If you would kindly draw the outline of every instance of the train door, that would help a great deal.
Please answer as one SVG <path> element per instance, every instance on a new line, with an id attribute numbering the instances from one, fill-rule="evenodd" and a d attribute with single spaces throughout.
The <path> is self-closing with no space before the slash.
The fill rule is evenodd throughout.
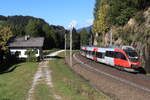
<path id="1" fill-rule="evenodd" d="M 115 63 L 116 66 L 129 67 L 130 67 L 129 63 L 127 59 L 124 54 L 120 52 L 116 52 Z"/>
<path id="2" fill-rule="evenodd" d="M 97 61 L 96 53 L 98 50 L 98 48 L 93 48 L 93 60 Z"/>
<path id="3" fill-rule="evenodd" d="M 114 51 L 106 51 L 105 58 L 105 63 L 109 65 L 114 66 Z"/>

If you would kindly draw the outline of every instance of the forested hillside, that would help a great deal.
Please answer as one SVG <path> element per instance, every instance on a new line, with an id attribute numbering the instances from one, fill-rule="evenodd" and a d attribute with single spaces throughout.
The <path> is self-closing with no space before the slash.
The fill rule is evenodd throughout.
<path id="1" fill-rule="evenodd" d="M 30 16 L 10 16 L 6 17 L 4 16 L 0 16 L 0 26 L 1 28 L 6 27 L 10 28 L 11 32 L 12 30 L 12 34 L 15 38 L 15 36 L 21 36 L 28 35 L 33 36 L 37 37 L 35 36 L 40 36 L 45 37 L 45 42 L 44 47 L 45 49 L 56 48 L 63 48 L 64 39 L 64 35 L 66 31 L 64 28 L 65 27 L 60 26 L 50 25 L 43 20 L 44 19 L 37 18 Z"/>
<path id="2" fill-rule="evenodd" d="M 45 50 L 56 48 L 60 49 L 64 49 L 65 35 L 66 33 L 67 35 L 67 48 L 69 48 L 70 39 L 69 30 L 66 30 L 63 26 L 55 25 L 50 25 L 42 19 L 41 18 L 37 18 L 30 16 L 8 16 L 8 17 L 0 15 L 0 63 L 2 62 L 4 58 L 7 59 L 9 59 L 9 50 L 7 46 L 7 44 L 10 38 L 13 37 L 18 37 L 22 36 L 29 35 L 33 37 L 43 37 L 45 38 L 44 42 L 44 46 L 43 49 L 47 49 Z M 76 31 L 75 27 L 72 32 L 73 32 L 73 49 L 79 49 L 80 47 L 80 34 L 76 32 Z"/>
<path id="3" fill-rule="evenodd" d="M 92 31 L 93 31 L 94 37 L 94 45 L 105 46 L 109 45 L 110 43 L 110 33 L 112 33 L 113 41 L 112 39 L 112 44 L 115 45 L 131 45 L 136 48 L 136 49 L 139 54 L 141 62 L 142 60 L 142 65 L 145 66 L 147 72 L 150 72 L 150 26 L 150 0 L 96 0 L 96 2 L 94 12 L 94 23 Z"/>

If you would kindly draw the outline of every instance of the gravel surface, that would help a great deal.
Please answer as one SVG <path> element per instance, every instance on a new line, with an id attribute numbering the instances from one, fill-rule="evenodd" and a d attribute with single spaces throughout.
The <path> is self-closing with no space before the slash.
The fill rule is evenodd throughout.
<path id="1" fill-rule="evenodd" d="M 97 63 L 84 57 L 79 55 L 80 54 L 75 54 L 76 60 L 73 57 L 73 66 L 70 68 L 72 69 L 77 73 L 83 77 L 87 80 L 88 80 L 90 84 L 91 84 L 99 90 L 103 92 L 105 94 L 111 97 L 111 99 L 118 100 L 149 100 L 150 98 L 150 78 L 147 76 L 140 74 L 135 74 L 122 71 L 120 71 L 116 69 L 109 66 L 103 64 Z M 66 58 L 66 62 L 68 63 L 69 62 L 69 58 Z M 79 63 L 77 60 L 79 60 L 82 62 L 84 62 L 84 64 Z M 92 67 L 93 69 L 85 66 L 88 65 Z"/>
<path id="2" fill-rule="evenodd" d="M 36 88 L 37 85 L 43 83 L 44 83 L 44 84 L 49 86 L 49 89 L 53 88 L 54 86 L 52 82 L 52 78 L 51 73 L 52 72 L 49 67 L 49 61 L 41 61 L 38 66 L 38 69 L 33 78 L 32 84 L 30 89 L 28 93 L 28 96 L 26 100 L 34 100 L 34 95 Z M 57 51 L 52 53 L 46 56 L 49 56 L 50 58 L 45 59 L 47 60 L 53 60 L 53 57 L 57 56 L 58 54 L 64 51 L 65 50 L 59 50 L 61 51 Z M 54 94 L 55 99 L 58 100 L 62 100 L 61 97 L 61 96 Z"/>

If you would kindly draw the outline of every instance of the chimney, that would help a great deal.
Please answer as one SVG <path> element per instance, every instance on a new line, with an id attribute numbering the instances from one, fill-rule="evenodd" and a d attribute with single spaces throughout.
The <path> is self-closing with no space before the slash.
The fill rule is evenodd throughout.
<path id="1" fill-rule="evenodd" d="M 30 39 L 30 35 L 25 35 L 25 40 L 29 40 Z"/>

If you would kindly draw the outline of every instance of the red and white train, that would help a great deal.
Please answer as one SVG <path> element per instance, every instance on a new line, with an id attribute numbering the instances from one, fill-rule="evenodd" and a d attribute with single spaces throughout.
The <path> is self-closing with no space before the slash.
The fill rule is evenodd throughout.
<path id="1" fill-rule="evenodd" d="M 113 46 L 104 48 L 92 46 L 81 46 L 81 49 L 80 54 L 85 57 L 96 61 L 102 63 L 116 67 L 122 70 L 123 70 L 131 72 L 139 72 L 139 68 L 140 69 L 142 68 L 140 63 L 139 58 L 136 52 L 133 47 L 129 46 L 119 46 L 121 47 Z"/>

